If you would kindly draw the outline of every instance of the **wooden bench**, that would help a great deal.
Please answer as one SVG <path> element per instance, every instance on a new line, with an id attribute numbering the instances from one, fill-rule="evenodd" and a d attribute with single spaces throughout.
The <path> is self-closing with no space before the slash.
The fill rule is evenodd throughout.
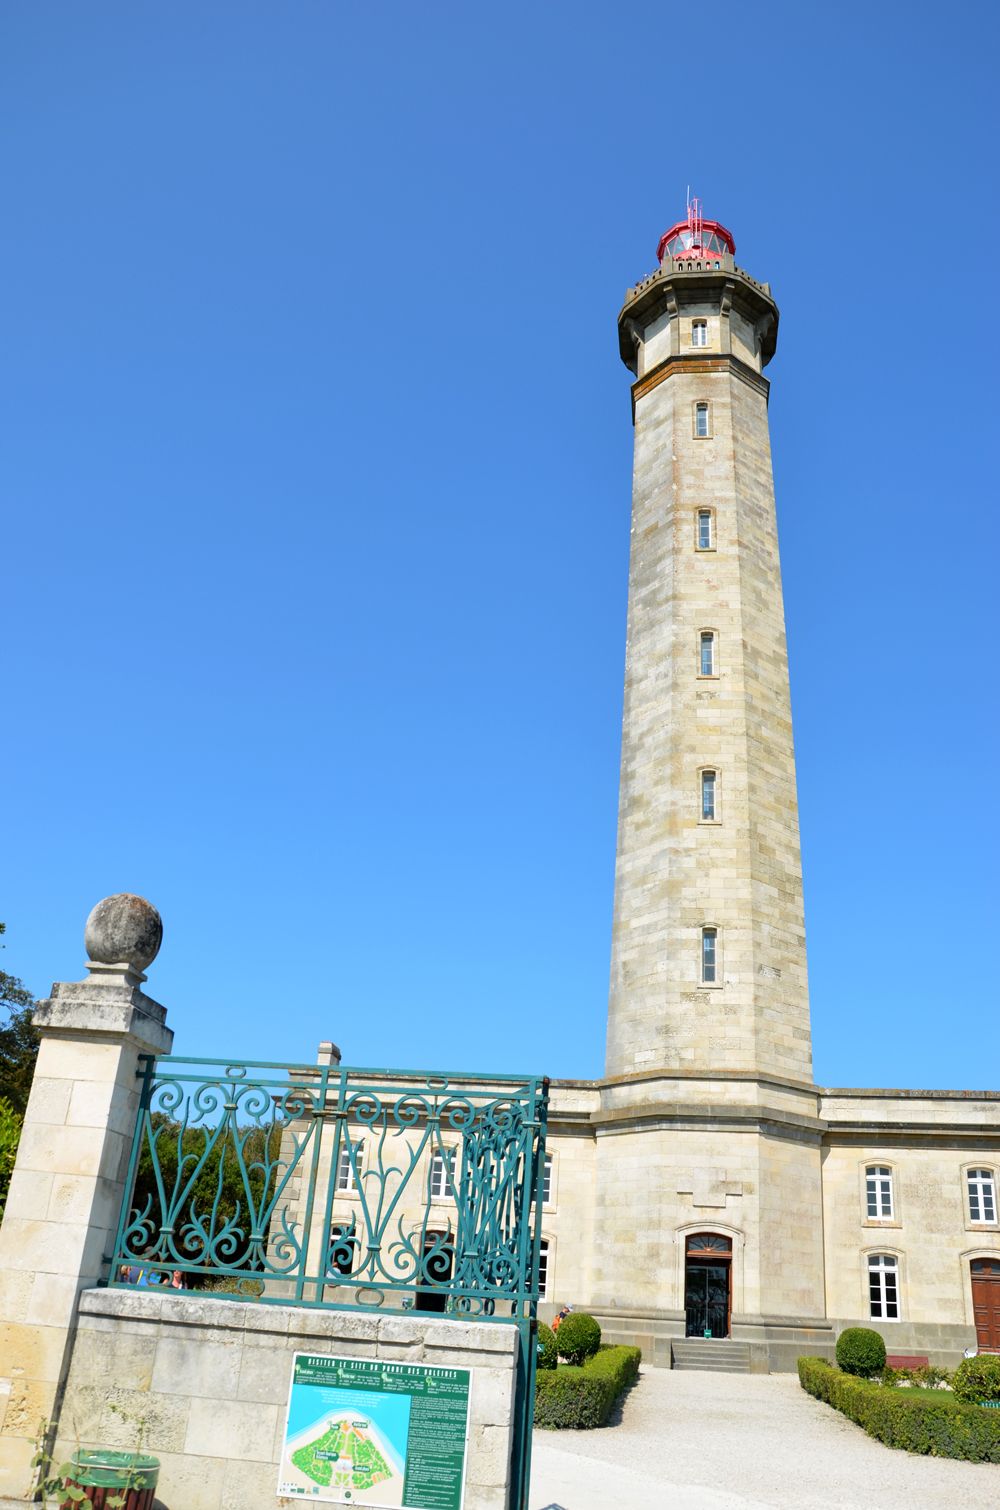
<path id="1" fill-rule="evenodd" d="M 925 1367 L 929 1366 L 929 1355 L 909 1355 L 887 1354 L 886 1361 L 888 1366 L 896 1369 Z"/>

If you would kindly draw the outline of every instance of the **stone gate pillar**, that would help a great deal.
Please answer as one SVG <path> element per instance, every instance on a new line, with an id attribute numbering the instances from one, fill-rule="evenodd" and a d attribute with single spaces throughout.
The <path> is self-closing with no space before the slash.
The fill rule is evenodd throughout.
<path id="1" fill-rule="evenodd" d="M 31 1460 L 40 1423 L 56 1419 L 69 1361 L 79 1291 L 105 1278 L 119 1214 L 139 1100 L 139 1055 L 169 1053 L 174 1035 L 165 1025 L 165 1008 L 143 993 L 144 970 L 157 955 L 163 933 L 159 913 L 144 899 L 124 893 L 99 902 L 86 922 L 88 978 L 78 983 L 55 983 L 50 998 L 39 1003 L 33 1020 L 42 1038 L 0 1235 L 0 1496 L 25 1496 L 32 1476 Z"/>

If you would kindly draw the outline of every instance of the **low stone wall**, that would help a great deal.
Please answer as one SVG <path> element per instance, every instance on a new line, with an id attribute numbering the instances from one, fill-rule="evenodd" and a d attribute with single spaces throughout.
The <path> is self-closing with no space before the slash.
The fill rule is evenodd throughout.
<path id="1" fill-rule="evenodd" d="M 507 1510 L 507 1482 L 512 1441 L 518 1329 L 493 1322 L 468 1322 L 439 1317 L 387 1316 L 254 1303 L 166 1292 L 93 1289 L 81 1293 L 71 1365 L 59 1423 L 58 1461 L 80 1446 L 134 1449 L 139 1445 L 162 1461 L 157 1503 L 165 1510 L 270 1510 L 302 1501 L 277 1497 L 276 1489 L 293 1353 L 305 1352 L 473 1369 L 465 1510 Z"/>
<path id="2" fill-rule="evenodd" d="M 795 1372 L 798 1357 L 804 1354 L 833 1358 L 837 1332 L 835 1323 L 806 1318 L 744 1317 L 733 1315 L 729 1340 L 747 1343 L 751 1371 L 755 1373 Z M 642 1311 L 623 1309 L 612 1311 L 596 1308 L 594 1312 L 602 1327 L 602 1339 L 608 1343 L 631 1345 L 641 1347 L 645 1363 L 664 1368 L 673 1367 L 672 1343 L 686 1340 L 685 1313 L 681 1311 Z"/>

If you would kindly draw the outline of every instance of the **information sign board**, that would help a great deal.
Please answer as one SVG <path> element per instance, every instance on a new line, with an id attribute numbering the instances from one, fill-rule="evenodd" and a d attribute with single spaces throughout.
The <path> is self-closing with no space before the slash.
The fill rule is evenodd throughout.
<path id="1" fill-rule="evenodd" d="M 360 1505 L 387 1510 L 461 1510 L 463 1502 L 470 1398 L 471 1370 L 299 1353 L 294 1355 L 277 1495 L 320 1503 Z"/>

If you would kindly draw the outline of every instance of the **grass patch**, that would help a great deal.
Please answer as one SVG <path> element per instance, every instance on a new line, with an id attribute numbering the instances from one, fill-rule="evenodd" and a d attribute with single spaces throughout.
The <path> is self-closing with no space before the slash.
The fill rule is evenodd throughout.
<path id="1" fill-rule="evenodd" d="M 915 1398 L 926 1401 L 930 1401 L 947 1406 L 951 1404 L 957 1405 L 961 1404 L 949 1390 L 918 1386 L 901 1386 L 891 1386 L 893 1396 L 902 1396 Z"/>

